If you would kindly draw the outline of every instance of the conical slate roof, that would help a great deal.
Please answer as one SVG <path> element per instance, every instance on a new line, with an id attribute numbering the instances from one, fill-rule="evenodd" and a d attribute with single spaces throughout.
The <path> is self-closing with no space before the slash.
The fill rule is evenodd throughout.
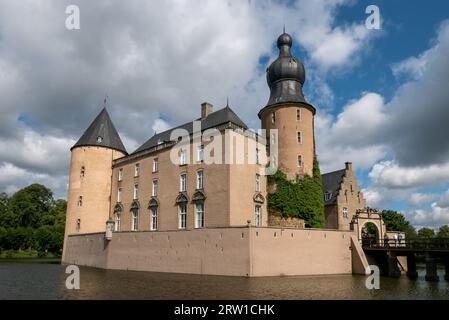
<path id="1" fill-rule="evenodd" d="M 71 149 L 78 147 L 85 146 L 96 146 L 105 147 L 117 150 L 127 154 L 127 152 L 115 127 L 105 107 L 103 109 L 84 133 L 75 145 Z"/>

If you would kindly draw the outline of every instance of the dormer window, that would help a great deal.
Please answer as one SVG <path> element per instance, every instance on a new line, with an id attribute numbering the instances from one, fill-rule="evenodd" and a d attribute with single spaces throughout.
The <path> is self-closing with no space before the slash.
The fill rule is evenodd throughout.
<path id="1" fill-rule="evenodd" d="M 329 201 L 332 197 L 332 193 L 330 192 L 325 192 L 324 197 L 325 197 L 325 201 Z"/>
<path id="2" fill-rule="evenodd" d="M 97 139 L 97 143 L 102 143 L 103 139 L 101 136 L 98 136 Z"/>

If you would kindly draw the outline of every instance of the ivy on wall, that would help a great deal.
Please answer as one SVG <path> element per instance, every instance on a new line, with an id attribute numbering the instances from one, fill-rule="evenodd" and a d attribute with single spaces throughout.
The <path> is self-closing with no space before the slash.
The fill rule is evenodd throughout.
<path id="1" fill-rule="evenodd" d="M 322 189 L 322 180 L 318 161 L 315 157 L 313 167 L 313 176 L 306 175 L 301 179 L 294 181 L 290 181 L 282 171 L 278 170 L 275 174 L 268 177 L 268 184 L 276 186 L 274 192 L 269 192 L 267 201 L 268 207 L 271 213 L 285 217 L 297 217 L 305 220 L 306 227 L 319 228 L 324 227 L 324 195 Z"/>

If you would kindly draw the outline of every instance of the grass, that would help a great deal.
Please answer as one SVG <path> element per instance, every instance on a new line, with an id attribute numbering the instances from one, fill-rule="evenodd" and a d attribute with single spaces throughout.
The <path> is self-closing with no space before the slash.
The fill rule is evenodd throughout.
<path id="1" fill-rule="evenodd" d="M 52 253 L 39 252 L 35 250 L 2 250 L 0 253 L 0 259 L 56 259 L 60 257 Z"/>

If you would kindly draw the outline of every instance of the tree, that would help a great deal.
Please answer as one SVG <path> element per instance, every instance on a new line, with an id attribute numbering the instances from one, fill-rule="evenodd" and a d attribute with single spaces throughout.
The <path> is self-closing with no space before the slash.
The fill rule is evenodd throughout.
<path id="1" fill-rule="evenodd" d="M 440 227 L 437 235 L 439 237 L 449 238 L 449 227 L 448 225 L 444 225 Z"/>
<path id="2" fill-rule="evenodd" d="M 38 228 L 42 223 L 43 216 L 48 213 L 48 212 L 53 205 L 54 201 L 52 192 L 44 186 L 39 184 L 33 184 L 18 191 L 9 199 L 8 204 L 12 219 L 10 223 L 12 227 L 27 227 Z"/>
<path id="3" fill-rule="evenodd" d="M 303 178 L 296 181 L 290 181 L 283 172 L 279 170 L 273 175 L 268 177 L 269 183 L 276 185 L 276 191 L 268 193 L 268 207 L 272 213 L 276 213 L 286 217 L 297 217 L 305 220 L 306 226 L 318 228 L 324 226 L 324 195 L 323 195 L 321 178 L 318 161 L 314 159 L 313 177 L 306 174 Z"/>
<path id="4" fill-rule="evenodd" d="M 435 231 L 433 229 L 425 227 L 424 227 L 418 230 L 418 237 L 423 238 L 431 238 L 435 237 Z"/>
<path id="5" fill-rule="evenodd" d="M 382 218 L 386 226 L 387 231 L 396 231 L 405 232 L 407 238 L 416 238 L 416 232 L 415 228 L 411 225 L 409 221 L 407 221 L 402 213 L 392 210 L 383 210 L 381 213 Z"/>
<path id="6" fill-rule="evenodd" d="M 62 199 L 59 199 L 55 201 L 53 205 L 48 212 L 48 213 L 43 216 L 42 221 L 42 225 L 65 225 L 65 219 L 67 208 L 67 204 L 66 200 Z"/>
<path id="7" fill-rule="evenodd" d="M 8 206 L 9 202 L 9 198 L 7 194 L 5 193 L 1 193 L 0 196 L 0 226 L 4 227 L 5 228 L 10 227 L 11 222 L 12 220 L 12 216 Z"/>

